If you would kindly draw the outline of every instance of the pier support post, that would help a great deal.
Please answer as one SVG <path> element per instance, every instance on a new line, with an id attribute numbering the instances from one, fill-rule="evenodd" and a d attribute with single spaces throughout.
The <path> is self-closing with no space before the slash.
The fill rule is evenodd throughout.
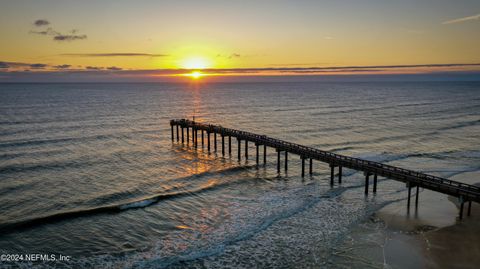
<path id="1" fill-rule="evenodd" d="M 245 159 L 248 160 L 248 140 L 245 140 Z"/>
<path id="2" fill-rule="evenodd" d="M 176 125 L 176 134 L 177 142 L 179 142 L 179 127 L 180 126 Z"/>
<path id="3" fill-rule="evenodd" d="M 341 184 L 342 182 L 342 166 L 339 166 L 338 179 L 338 183 Z"/>
<path id="4" fill-rule="evenodd" d="M 373 187 L 373 193 L 375 194 L 377 190 L 377 183 L 378 179 L 377 176 L 378 178 L 377 174 L 374 174 L 374 180 L 373 184 L 374 182 Z"/>
<path id="5" fill-rule="evenodd" d="M 189 127 L 186 127 L 186 136 L 187 146 L 189 143 Z"/>
<path id="6" fill-rule="evenodd" d="M 410 183 L 407 183 L 408 190 L 408 194 L 407 207 L 408 211 L 410 208 L 410 204 L 411 192 L 411 188 Z"/>
<path id="7" fill-rule="evenodd" d="M 222 140 L 222 156 L 225 156 L 225 139 L 224 134 L 221 134 Z"/>
<path id="8" fill-rule="evenodd" d="M 313 173 L 313 160 L 311 157 L 309 160 L 309 175 L 311 176 Z"/>
<path id="9" fill-rule="evenodd" d="M 461 199 L 460 209 L 459 218 L 460 220 L 463 219 L 463 215 L 464 203 L 463 199 Z"/>
<path id="10" fill-rule="evenodd" d="M 202 128 L 201 133 L 201 139 L 202 149 L 204 146 L 204 131 Z"/>
<path id="11" fill-rule="evenodd" d="M 181 127 L 181 137 L 182 145 L 184 142 L 184 129 L 185 128 Z"/>
<path id="12" fill-rule="evenodd" d="M 285 151 L 285 161 L 284 168 L 286 172 L 288 169 L 288 151 Z"/>
<path id="13" fill-rule="evenodd" d="M 472 201 L 468 201 L 468 205 L 467 216 L 471 216 L 471 211 Z"/>
<path id="14" fill-rule="evenodd" d="M 192 144 L 196 145 L 195 144 L 196 136 L 196 131 L 195 127 L 192 127 Z"/>
<path id="15" fill-rule="evenodd" d="M 198 131 L 195 127 L 193 130 L 194 137 L 193 142 L 196 149 L 198 146 L 198 136 L 197 138 Z"/>
<path id="16" fill-rule="evenodd" d="M 365 184 L 365 195 L 368 195 L 369 187 L 369 178 L 370 174 L 368 173 L 366 173 Z"/>
<path id="17" fill-rule="evenodd" d="M 259 146 L 260 145 L 256 144 L 256 164 L 258 167 L 259 163 Z"/>
<path id="18" fill-rule="evenodd" d="M 172 123 L 171 125 L 171 137 L 172 143 L 174 140 L 174 128 Z"/>
<path id="19" fill-rule="evenodd" d="M 330 168 L 331 172 L 330 174 L 331 176 L 330 181 L 330 185 L 333 186 L 334 186 L 334 165 L 332 164 L 330 164 Z"/>
<path id="20" fill-rule="evenodd" d="M 267 147 L 268 146 L 264 145 L 263 156 L 263 160 L 264 164 L 266 164 L 267 156 Z"/>
<path id="21" fill-rule="evenodd" d="M 209 153 L 211 148 L 210 145 L 210 133 L 211 132 L 207 131 L 207 145 L 208 151 Z"/>
<path id="22" fill-rule="evenodd" d="M 417 184 L 416 188 L 416 192 L 415 203 L 415 208 L 418 208 L 419 192 L 419 187 Z"/>
<path id="23" fill-rule="evenodd" d="M 241 141 L 238 137 L 237 139 L 238 149 L 238 161 L 242 160 L 241 159 Z"/>
<path id="24" fill-rule="evenodd" d="M 305 175 L 305 159 L 302 155 L 301 159 L 302 161 L 302 171 L 301 176 L 304 177 Z"/>
<path id="25" fill-rule="evenodd" d="M 217 134 L 218 133 L 214 132 L 214 152 L 217 152 Z"/>
<path id="26" fill-rule="evenodd" d="M 281 154 L 280 150 L 277 149 L 277 172 L 280 173 L 280 154 Z"/>
<path id="27" fill-rule="evenodd" d="M 228 148 L 229 156 L 231 156 L 231 150 L 232 152 L 231 147 L 231 137 L 229 134 L 228 138 L 228 142 L 229 150 Z"/>

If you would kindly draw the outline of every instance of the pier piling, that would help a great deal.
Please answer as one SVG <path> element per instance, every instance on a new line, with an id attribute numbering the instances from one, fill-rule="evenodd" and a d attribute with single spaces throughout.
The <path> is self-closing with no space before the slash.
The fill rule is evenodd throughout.
<path id="1" fill-rule="evenodd" d="M 369 187 L 369 178 L 370 174 L 368 173 L 366 173 L 365 182 L 365 195 L 368 195 Z"/>
<path id="2" fill-rule="evenodd" d="M 256 143 L 255 146 L 256 144 L 256 164 L 258 168 L 259 162 L 259 144 Z"/>
<path id="3" fill-rule="evenodd" d="M 415 203 L 415 208 L 418 208 L 419 196 L 419 187 L 417 184 L 416 188 L 416 192 Z"/>
<path id="4" fill-rule="evenodd" d="M 335 168 L 334 164 L 330 164 L 330 185 L 333 186 L 334 186 L 334 166 Z"/>
<path id="5" fill-rule="evenodd" d="M 280 150 L 277 150 L 277 172 L 280 173 L 280 152 L 281 154 Z"/>
<path id="6" fill-rule="evenodd" d="M 338 179 L 338 183 L 341 184 L 342 182 L 342 166 L 339 166 Z"/>
<path id="7" fill-rule="evenodd" d="M 184 143 L 184 127 L 181 127 L 181 139 L 183 145 Z"/>
<path id="8" fill-rule="evenodd" d="M 207 131 L 207 145 L 208 151 L 210 154 L 211 149 L 210 142 L 210 131 Z"/>
<path id="9" fill-rule="evenodd" d="M 268 146 L 264 145 L 263 156 L 263 160 L 264 164 L 266 164 L 267 156 L 267 147 Z"/>
<path id="10" fill-rule="evenodd" d="M 231 151 L 232 153 L 231 146 L 231 136 L 228 136 L 228 145 L 229 149 L 228 147 L 229 156 L 231 156 Z"/>
<path id="11" fill-rule="evenodd" d="M 222 133 L 221 135 L 222 139 L 222 156 L 225 156 L 225 137 Z"/>
<path id="12" fill-rule="evenodd" d="M 310 176 L 313 175 L 313 160 L 311 157 L 309 160 L 309 174 Z"/>
<path id="13" fill-rule="evenodd" d="M 463 219 L 464 203 L 463 199 L 461 199 L 460 207 L 459 218 L 460 220 Z"/>
<path id="14" fill-rule="evenodd" d="M 305 159 L 302 155 L 301 159 L 302 163 L 302 169 L 301 176 L 304 177 L 305 175 Z"/>
<path id="15" fill-rule="evenodd" d="M 242 160 L 241 159 L 241 141 L 238 137 L 237 139 L 238 149 L 238 161 Z"/>
<path id="16" fill-rule="evenodd" d="M 376 194 L 377 190 L 377 174 L 374 174 L 374 180 L 373 189 L 373 193 Z"/>
<path id="17" fill-rule="evenodd" d="M 245 140 L 245 159 L 248 160 L 248 140 Z"/>
<path id="18" fill-rule="evenodd" d="M 218 133 L 214 132 L 214 151 L 216 154 L 217 150 L 217 134 Z"/>
<path id="19" fill-rule="evenodd" d="M 288 169 L 288 151 L 285 151 L 285 155 L 284 168 L 286 172 Z"/>
<path id="20" fill-rule="evenodd" d="M 186 136 L 187 146 L 189 143 L 189 127 L 186 127 Z"/>
<path id="21" fill-rule="evenodd" d="M 201 140 L 202 150 L 204 146 L 204 130 L 201 130 Z"/>
<path id="22" fill-rule="evenodd" d="M 408 192 L 407 207 L 408 211 L 410 209 L 410 205 L 411 191 L 411 187 L 409 183 L 407 183 Z"/>
<path id="23" fill-rule="evenodd" d="M 196 149 L 198 146 L 198 139 L 197 134 L 198 136 L 198 131 L 195 127 L 194 132 L 194 145 Z"/>

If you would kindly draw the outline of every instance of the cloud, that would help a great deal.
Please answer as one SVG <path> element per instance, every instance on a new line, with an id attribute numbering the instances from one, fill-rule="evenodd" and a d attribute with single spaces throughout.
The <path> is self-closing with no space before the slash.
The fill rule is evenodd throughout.
<path id="1" fill-rule="evenodd" d="M 101 70 L 104 68 L 102 67 L 90 66 L 86 66 L 85 69 L 88 70 Z"/>
<path id="2" fill-rule="evenodd" d="M 70 41 L 86 39 L 87 37 L 87 35 L 73 35 L 69 34 L 65 35 L 63 34 L 57 34 L 59 35 L 55 35 L 53 39 L 56 41 Z"/>
<path id="3" fill-rule="evenodd" d="M 47 20 L 43 19 L 40 19 L 36 20 L 33 24 L 38 27 L 49 25 L 51 23 Z"/>
<path id="4" fill-rule="evenodd" d="M 242 57 L 242 55 L 238 53 L 232 53 L 230 54 L 225 55 L 223 54 L 217 54 L 216 57 L 220 57 L 229 59 L 238 58 Z"/>
<path id="5" fill-rule="evenodd" d="M 447 72 L 480 72 L 480 63 L 446 63 L 444 64 L 426 64 L 404 65 L 382 65 L 360 66 L 312 66 L 308 67 L 296 66 L 288 66 L 253 68 L 229 68 L 219 69 L 211 68 L 202 70 L 202 73 L 222 75 L 261 75 L 265 76 L 282 74 L 285 75 L 330 75 L 337 74 L 341 75 L 350 74 L 408 74 L 421 73 L 425 74 Z M 0 60 L 0 73 L 9 74 L 13 76 L 20 76 L 27 73 L 31 74 L 36 73 L 35 77 L 41 77 L 43 74 L 57 76 L 63 76 L 67 74 L 77 77 L 91 75 L 109 77 L 135 78 L 166 77 L 177 76 L 191 72 L 191 70 L 185 69 L 129 69 L 125 70 L 119 67 L 113 66 L 106 67 L 98 66 L 90 66 L 73 68 L 69 65 L 64 64 L 60 65 L 51 65 L 39 63 L 4 62 Z"/>
<path id="6" fill-rule="evenodd" d="M 28 65 L 31 67 L 29 68 L 36 69 L 43 69 L 49 65 L 45 64 L 35 63 L 37 64 L 32 64 Z"/>
<path id="7" fill-rule="evenodd" d="M 49 36 L 53 36 L 52 40 L 60 42 L 69 41 L 80 40 L 87 39 L 87 35 L 83 34 L 78 34 L 79 31 L 76 29 L 74 29 L 70 31 L 66 34 L 56 31 L 51 27 L 50 27 L 45 30 L 41 31 L 35 31 L 31 30 L 30 32 L 31 34 L 35 34 Z M 45 25 L 49 25 L 47 24 L 42 24 Z"/>
<path id="8" fill-rule="evenodd" d="M 140 53 L 71 53 L 67 54 L 59 54 L 62 56 L 86 57 L 164 57 L 169 55 L 164 54 L 160 54 Z"/>
<path id="9" fill-rule="evenodd" d="M 473 20 L 480 20 L 480 14 L 475 15 L 466 17 L 459 18 L 442 22 L 442 24 L 451 24 L 460 23 Z"/>
<path id="10" fill-rule="evenodd" d="M 52 66 L 55 68 L 58 69 L 67 69 L 71 67 L 71 65 L 65 64 L 61 65 Z"/>
<path id="11" fill-rule="evenodd" d="M 50 27 L 45 30 L 41 31 L 31 31 L 29 32 L 33 34 L 44 35 L 55 35 L 59 34 L 59 33 L 55 31 L 51 28 Z"/>

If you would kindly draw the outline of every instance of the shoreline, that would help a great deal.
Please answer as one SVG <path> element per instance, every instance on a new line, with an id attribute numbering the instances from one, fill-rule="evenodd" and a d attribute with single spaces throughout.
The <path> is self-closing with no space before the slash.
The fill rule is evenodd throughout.
<path id="1" fill-rule="evenodd" d="M 385 265 L 388 267 L 399 268 L 477 268 L 480 263 L 480 205 L 474 202 L 472 203 L 471 216 L 467 216 L 466 209 L 462 220 L 459 219 L 459 209 L 460 205 L 457 198 L 436 193 L 428 190 L 420 191 L 420 196 L 418 208 L 412 203 L 410 212 L 407 211 L 406 201 L 402 201 L 391 204 L 381 209 L 373 215 L 386 224 L 385 234 L 387 239 L 384 248 Z M 455 180 L 472 184 L 472 179 L 479 178 L 480 172 L 467 172 L 454 176 Z"/>
<path id="2" fill-rule="evenodd" d="M 334 253 L 334 266 L 340 268 L 362 268 L 477 268 L 480 263 L 480 204 L 472 203 L 471 216 L 467 216 L 467 210 L 465 210 L 463 219 L 459 221 L 459 205 L 456 198 L 431 191 L 420 189 L 419 204 L 417 209 L 413 202 L 408 213 L 406 199 L 388 204 L 371 214 L 362 222 L 356 225 L 344 238 Z M 466 172 L 451 177 L 459 181 L 472 184 L 480 175 L 480 171 Z"/>

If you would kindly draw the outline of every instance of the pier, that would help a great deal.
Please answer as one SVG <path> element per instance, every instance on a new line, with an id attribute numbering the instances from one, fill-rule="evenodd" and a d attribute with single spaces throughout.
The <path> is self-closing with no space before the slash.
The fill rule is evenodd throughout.
<path id="1" fill-rule="evenodd" d="M 237 139 L 237 156 L 240 161 L 242 157 L 242 141 L 244 145 L 244 158 L 249 159 L 248 148 L 248 143 L 253 143 L 256 148 L 256 164 L 259 165 L 260 159 L 260 147 L 263 147 L 263 164 L 267 162 L 267 147 L 273 148 L 277 154 L 277 171 L 281 172 L 281 156 L 284 152 L 284 169 L 288 171 L 288 154 L 298 155 L 301 160 L 301 176 L 305 177 L 305 164 L 307 159 L 309 164 L 309 175 L 313 175 L 313 160 L 319 161 L 328 164 L 330 168 L 330 184 L 333 188 L 335 184 L 335 173 L 336 167 L 338 184 L 342 184 L 342 168 L 347 168 L 363 172 L 365 179 L 365 185 L 364 189 L 365 195 L 369 194 L 371 178 L 373 182 L 372 194 L 377 192 L 378 177 L 391 179 L 406 183 L 408 189 L 407 208 L 410 209 L 411 199 L 411 190 L 415 187 L 415 206 L 418 208 L 419 188 L 423 188 L 453 196 L 459 199 L 460 206 L 459 219 L 463 218 L 465 202 L 468 206 L 467 215 L 471 214 L 472 202 L 480 203 L 480 187 L 414 171 L 380 163 L 342 155 L 273 138 L 267 136 L 239 130 L 227 128 L 221 126 L 197 122 L 185 119 L 170 120 L 172 141 L 180 142 L 189 144 L 191 142 L 196 149 L 198 145 L 198 136 L 201 135 L 201 146 L 204 147 L 204 136 L 206 132 L 207 151 L 211 153 L 211 134 L 214 138 L 214 151 L 217 152 L 217 135 L 221 136 L 221 153 L 224 157 L 228 145 L 228 155 L 232 156 L 232 138 Z M 186 128 L 186 139 L 183 133 Z M 228 137 L 228 144 L 224 142 Z"/>

